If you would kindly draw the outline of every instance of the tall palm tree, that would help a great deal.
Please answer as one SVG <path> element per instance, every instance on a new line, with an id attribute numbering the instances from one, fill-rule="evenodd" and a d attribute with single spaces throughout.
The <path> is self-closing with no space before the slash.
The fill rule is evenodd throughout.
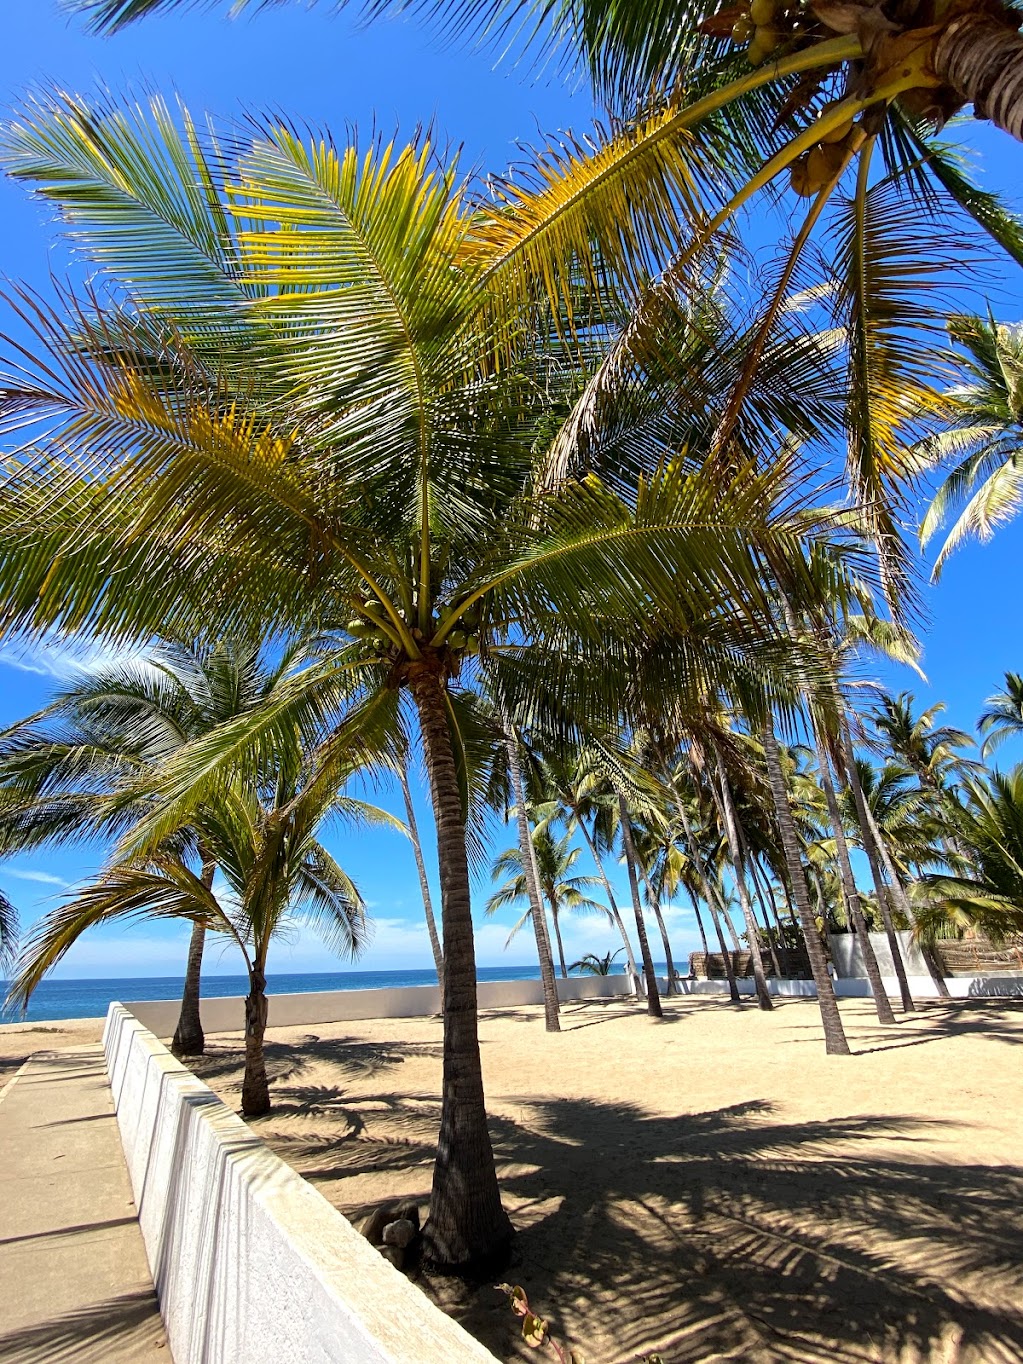
<path id="1" fill-rule="evenodd" d="M 99 876 L 35 924 L 26 939 L 11 988 L 11 999 L 24 1004 L 45 975 L 90 926 L 125 918 L 168 917 L 192 920 L 233 940 L 244 957 L 249 983 L 245 1004 L 245 1062 L 241 1110 L 248 1116 L 264 1115 L 271 1107 L 262 1045 L 267 1021 L 266 972 L 270 946 L 288 923 L 306 922 L 319 931 L 333 951 L 355 958 L 366 941 L 364 904 L 357 888 L 316 836 L 329 819 L 366 820 L 402 826 L 383 812 L 340 793 L 349 772 L 340 763 L 336 744 L 305 755 L 297 734 L 290 750 L 275 752 L 273 764 L 259 784 L 237 779 L 193 815 L 196 844 L 219 869 L 228 887 L 222 899 L 188 867 L 175 840 L 160 839 L 145 830 L 146 818 L 126 831 L 111 864 Z"/>
<path id="2" fill-rule="evenodd" d="M 539 892 L 551 910 L 562 978 L 567 978 L 569 973 L 563 946 L 559 917 L 564 911 L 602 915 L 612 922 L 608 907 L 593 899 L 589 892 L 600 885 L 599 877 L 571 874 L 581 854 L 581 849 L 572 846 L 570 834 L 556 840 L 548 830 L 539 830 L 533 836 Z M 529 899 L 524 860 L 520 847 L 514 847 L 501 852 L 493 862 L 491 872 L 494 881 L 503 876 L 507 879 L 486 901 L 486 913 L 491 916 L 501 909 Z M 534 912 L 531 905 L 510 930 L 508 942 L 523 928 Z"/>
<path id="3" fill-rule="evenodd" d="M 288 673 L 298 650 L 281 650 L 272 664 L 262 646 L 245 637 L 223 637 L 208 645 L 167 641 L 138 658 L 97 668 L 63 688 L 45 708 L 0 734 L 0 790 L 4 794 L 0 843 L 7 851 L 114 835 L 151 804 L 153 794 L 144 788 L 145 772 L 155 769 L 177 748 L 265 702 Z M 177 1055 L 201 1055 L 205 1047 L 200 1012 L 200 985 L 205 929 L 203 918 L 192 922 L 179 1020 L 171 1044 Z M 200 848 L 201 876 L 209 891 L 217 863 Z"/>
<path id="4" fill-rule="evenodd" d="M 991 317 L 960 315 L 948 319 L 949 336 L 960 349 L 956 357 L 963 379 L 945 394 L 940 428 L 915 447 L 922 461 L 933 467 L 955 465 L 939 487 L 921 525 L 920 538 L 926 546 L 954 513 L 955 519 L 934 563 L 933 576 L 937 580 L 950 554 L 971 535 L 988 542 L 997 527 L 1015 516 L 1023 500 L 1023 326 L 999 324 Z"/>
<path id="5" fill-rule="evenodd" d="M 882 693 L 877 704 L 869 711 L 869 720 L 873 729 L 895 757 L 915 774 L 923 787 L 937 794 L 963 770 L 964 758 L 958 750 L 974 747 L 974 741 L 963 731 L 951 726 L 935 723 L 947 708 L 943 702 L 936 703 L 916 715 L 913 710 L 914 698 L 912 693 L 902 692 L 895 696 Z"/>
<path id="6" fill-rule="evenodd" d="M 633 462 L 614 482 L 567 472 L 536 485 L 538 457 L 547 471 L 553 403 L 574 391 L 579 355 L 565 341 L 566 327 L 536 328 L 536 279 L 555 279 L 560 248 L 547 239 L 553 274 L 539 269 L 535 216 L 512 248 L 504 210 L 489 208 L 419 143 L 404 148 L 337 146 L 328 137 L 303 139 L 277 121 L 253 125 L 223 147 L 186 120 L 183 131 L 157 101 L 151 111 L 85 108 L 74 100 L 53 100 L 7 132 L 8 161 L 57 205 L 81 249 L 123 290 L 116 312 L 65 299 L 56 311 L 25 297 L 18 306 L 35 331 L 39 359 L 20 353 L 3 389 L 0 419 L 28 434 L 11 464 L 0 520 L 0 624 L 9 629 L 91 627 L 116 638 L 158 629 L 209 636 L 231 621 L 258 621 L 264 633 L 317 630 L 320 656 L 289 689 L 267 706 L 187 746 L 167 764 L 174 795 L 152 827 L 162 833 L 309 712 L 334 717 L 349 748 L 399 748 L 402 693 L 411 698 L 432 796 L 444 925 L 444 1072 L 427 1253 L 439 1264 L 480 1266 L 506 1252 L 512 1229 L 500 1202 L 479 1063 L 467 821 L 466 695 L 478 685 L 482 658 L 489 690 L 513 717 L 563 734 L 567 726 L 617 728 L 637 638 L 654 618 L 670 648 L 663 666 L 664 682 L 681 693 L 756 653 L 777 634 L 769 605 L 779 577 L 803 579 L 802 544 L 831 523 L 809 508 L 791 457 L 719 468 L 688 457 L 677 414 L 689 408 L 668 350 L 639 411 L 632 382 L 623 382 L 616 430 L 649 463 L 648 477 Z M 662 416 L 662 439 L 655 447 L 634 439 L 648 399 Z M 599 349 L 599 328 L 577 339 Z"/>
<path id="7" fill-rule="evenodd" d="M 979 929 L 996 943 L 1008 936 L 1023 933 L 1023 763 L 1004 774 L 996 771 L 983 777 L 969 777 L 964 784 L 965 798 L 958 820 L 957 834 L 969 852 L 972 865 L 960 875 L 937 871 L 922 876 L 916 914 L 918 930 L 928 940 L 959 933 L 966 929 Z"/>
<path id="8" fill-rule="evenodd" d="M 528 253 L 548 254 L 555 239 L 559 262 L 545 276 L 559 287 L 596 249 L 633 286 L 632 315 L 581 396 L 560 444 L 560 462 L 589 457 L 606 392 L 625 369 L 644 370 L 664 348 L 657 321 L 679 286 L 697 276 L 715 235 L 751 204 L 773 205 L 781 188 L 810 201 L 782 246 L 765 302 L 763 326 L 738 365 L 734 388 L 720 412 L 716 442 L 726 448 L 793 280 L 805 269 L 812 242 L 824 240 L 834 272 L 828 293 L 847 342 L 848 481 L 882 559 L 887 595 L 896 602 L 907 592 L 913 571 L 900 534 L 904 492 L 917 463 L 906 447 L 942 401 L 933 386 L 938 313 L 929 300 L 940 275 L 962 267 L 962 254 L 948 246 L 978 228 L 979 236 L 1023 262 L 1023 230 L 1015 216 L 971 180 L 957 148 L 929 134 L 967 105 L 1018 140 L 1023 136 L 1023 96 L 1016 75 L 1023 53 L 1019 14 L 1008 0 L 921 7 L 916 0 L 863 0 L 862 4 L 757 5 L 741 3 L 716 8 L 708 0 L 639 5 L 581 0 L 363 0 L 369 14 L 416 8 L 439 15 L 447 33 L 477 31 L 505 48 L 530 47 L 537 61 L 560 60 L 589 71 L 612 127 L 545 149 L 534 181 L 522 173 L 492 184 L 505 221 L 494 231 L 515 236 Z M 99 30 L 112 31 L 148 14 L 179 7 L 184 0 L 70 0 Z M 530 219 L 530 241 L 524 244 L 515 219 Z"/>
<path id="9" fill-rule="evenodd" d="M 983 737 L 981 750 L 982 756 L 987 757 L 1008 738 L 1023 735 L 1023 677 L 1014 673 L 1006 672 L 1004 690 L 995 693 L 985 701 L 985 708 L 978 721 L 978 729 Z"/>

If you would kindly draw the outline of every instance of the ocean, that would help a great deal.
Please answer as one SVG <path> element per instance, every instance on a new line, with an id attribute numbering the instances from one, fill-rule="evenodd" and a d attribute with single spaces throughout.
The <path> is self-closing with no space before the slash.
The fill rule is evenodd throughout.
<path id="1" fill-rule="evenodd" d="M 183 977 L 159 977 L 80 980 L 44 980 L 34 991 L 25 1015 L 9 1011 L 0 1015 L 0 1022 L 43 1021 L 104 1016 L 111 1001 L 167 1000 L 180 998 L 183 986 Z M 395 987 L 436 984 L 435 972 L 428 970 L 367 971 L 268 975 L 268 994 L 280 994 Z M 202 991 L 207 996 L 244 996 L 247 992 L 247 977 L 239 975 L 221 976 L 203 976 Z M 498 981 L 538 979 L 539 968 L 525 966 L 479 967 L 479 981 Z M 0 982 L 0 999 L 7 990 Z M 665 968 L 660 963 L 657 970 L 662 974 Z"/>

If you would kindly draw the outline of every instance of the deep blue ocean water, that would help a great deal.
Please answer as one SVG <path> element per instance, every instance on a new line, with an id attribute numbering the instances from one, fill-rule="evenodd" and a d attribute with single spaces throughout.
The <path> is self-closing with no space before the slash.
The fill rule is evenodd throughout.
<path id="1" fill-rule="evenodd" d="M 180 998 L 184 980 L 180 976 L 154 978 L 123 978 L 103 980 L 44 980 L 33 994 L 26 1015 L 8 1012 L 0 1016 L 0 1021 L 47 1021 L 104 1016 L 111 1001 L 166 1000 Z M 436 984 L 436 975 L 431 969 L 268 975 L 268 992 L 272 994 L 299 993 Z M 203 976 L 202 989 L 205 996 L 244 996 L 247 992 L 247 978 L 240 975 L 220 976 Z M 538 979 L 539 969 L 526 966 L 481 967 L 478 972 L 479 981 L 496 981 Z M 6 991 L 0 983 L 0 999 Z"/>

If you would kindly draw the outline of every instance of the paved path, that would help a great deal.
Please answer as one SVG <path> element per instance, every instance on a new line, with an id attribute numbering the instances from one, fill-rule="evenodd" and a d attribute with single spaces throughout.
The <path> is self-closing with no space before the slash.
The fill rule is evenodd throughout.
<path id="1" fill-rule="evenodd" d="M 0 1360 L 8 1364 L 172 1364 L 157 1307 L 120 1144 L 101 1047 L 85 1046 L 31 1057 L 0 1098 Z"/>

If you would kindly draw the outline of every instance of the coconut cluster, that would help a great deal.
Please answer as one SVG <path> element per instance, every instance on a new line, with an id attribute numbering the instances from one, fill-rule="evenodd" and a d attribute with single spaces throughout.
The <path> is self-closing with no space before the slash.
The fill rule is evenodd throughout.
<path id="1" fill-rule="evenodd" d="M 731 35 L 733 41 L 747 48 L 747 56 L 752 66 L 760 65 L 778 49 L 786 40 L 799 30 L 802 7 L 798 0 L 751 0 L 749 7 L 741 11 L 732 28 Z"/>
<path id="2" fill-rule="evenodd" d="M 814 197 L 840 172 L 858 135 L 856 124 L 852 119 L 846 119 L 823 133 L 818 143 L 795 161 L 790 169 L 791 186 L 795 193 L 804 197 Z M 829 111 L 824 110 L 821 117 Z"/>

